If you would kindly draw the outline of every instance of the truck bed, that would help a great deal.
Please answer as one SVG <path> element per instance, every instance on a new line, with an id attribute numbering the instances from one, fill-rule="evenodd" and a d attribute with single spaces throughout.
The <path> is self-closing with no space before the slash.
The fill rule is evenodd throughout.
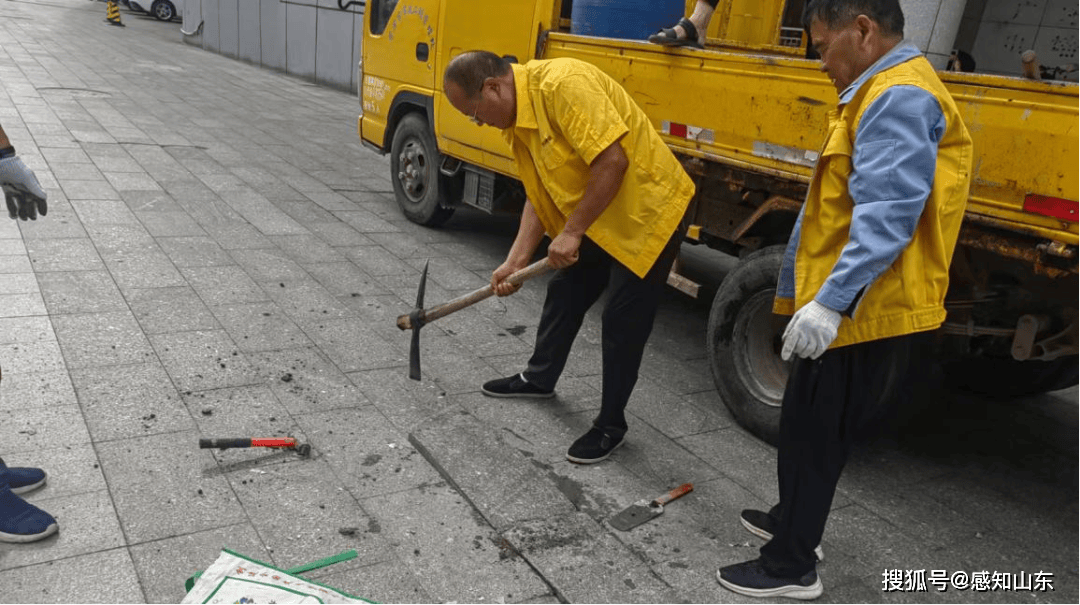
<path id="1" fill-rule="evenodd" d="M 827 112 L 837 104 L 837 92 L 814 60 L 758 54 L 737 49 L 670 49 L 644 42 L 581 36 L 551 31 L 543 42 L 543 58 L 573 57 L 593 63 L 620 82 L 646 112 L 676 153 L 796 183 L 808 184 L 825 132 Z M 968 214 L 971 220 L 1069 246 L 1077 246 L 1078 234 L 1075 212 L 1078 198 L 1078 88 L 1075 84 L 941 71 L 941 76 L 959 106 L 974 141 L 976 158 Z M 1023 210 L 1031 195 L 1058 198 L 1072 211 L 1071 220 L 1036 214 Z"/>

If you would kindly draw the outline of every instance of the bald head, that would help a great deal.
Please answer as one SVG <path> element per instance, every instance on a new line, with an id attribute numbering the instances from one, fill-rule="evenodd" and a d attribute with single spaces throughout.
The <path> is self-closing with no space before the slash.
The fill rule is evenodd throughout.
<path id="1" fill-rule="evenodd" d="M 504 76 L 511 71 L 511 64 L 496 54 L 486 51 L 467 51 L 451 59 L 444 73 L 444 88 L 451 83 L 458 87 L 467 95 L 466 99 L 474 99 L 486 79 Z"/>

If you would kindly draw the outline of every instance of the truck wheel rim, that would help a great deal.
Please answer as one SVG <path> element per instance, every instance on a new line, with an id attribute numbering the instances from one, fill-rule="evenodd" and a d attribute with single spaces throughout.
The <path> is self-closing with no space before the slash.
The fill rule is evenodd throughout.
<path id="1" fill-rule="evenodd" d="M 410 140 L 403 147 L 399 157 L 399 167 L 398 178 L 403 190 L 410 201 L 414 203 L 421 202 L 427 190 L 427 175 L 428 163 L 421 144 L 415 140 Z"/>
<path id="2" fill-rule="evenodd" d="M 760 291 L 747 300 L 737 318 L 733 331 L 733 343 L 745 343 L 744 355 L 734 354 L 734 361 L 744 385 L 760 401 L 772 407 L 780 407 L 788 374 L 788 365 L 780 358 L 781 337 L 785 321 L 771 312 L 775 291 Z"/>

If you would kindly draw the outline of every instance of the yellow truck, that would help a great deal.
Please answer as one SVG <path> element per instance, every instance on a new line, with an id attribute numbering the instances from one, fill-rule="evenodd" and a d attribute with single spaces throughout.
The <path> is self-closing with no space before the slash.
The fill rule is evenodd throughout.
<path id="1" fill-rule="evenodd" d="M 359 132 L 363 145 L 390 157 L 394 192 L 404 214 L 415 223 L 438 227 L 463 203 L 489 212 L 520 208 L 524 197 L 509 150 L 497 129 L 477 126 L 451 107 L 443 92 L 441 75 L 448 61 L 461 51 L 484 48 L 519 62 L 570 56 L 597 65 L 625 87 L 646 113 L 697 184 L 688 240 L 741 258 L 721 285 L 712 304 L 705 344 L 720 398 L 743 426 L 769 442 L 775 440 L 787 368 L 777 350 L 786 319 L 770 312 L 781 255 L 810 180 L 823 138 L 827 111 L 836 105 L 836 90 L 806 53 L 806 38 L 799 23 L 803 0 L 725 0 L 709 26 L 705 49 L 667 48 L 640 41 L 573 34 L 571 0 L 367 0 L 362 43 Z M 940 75 L 959 104 L 976 146 L 975 172 L 966 217 L 952 269 L 947 322 L 938 332 L 936 351 L 952 386 L 1002 396 L 1033 394 L 1076 385 L 1078 362 L 1078 85 L 970 73 L 944 72 Z M 673 272 L 670 282 L 693 295 L 696 285 Z"/>

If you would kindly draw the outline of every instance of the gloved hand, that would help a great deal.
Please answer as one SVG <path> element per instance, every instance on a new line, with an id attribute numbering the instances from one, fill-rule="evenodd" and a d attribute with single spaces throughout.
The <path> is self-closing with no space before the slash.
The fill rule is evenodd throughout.
<path id="1" fill-rule="evenodd" d="M 813 300 L 794 314 L 783 335 L 782 357 L 785 361 L 790 359 L 793 353 L 803 358 L 818 359 L 836 338 L 841 318 L 840 313 L 824 306 Z"/>
<path id="2" fill-rule="evenodd" d="M 25 165 L 17 156 L 0 159 L 0 185 L 3 189 L 10 218 L 14 219 L 19 218 L 23 220 L 36 220 L 38 214 L 44 217 L 47 213 L 47 195 L 41 186 L 32 170 Z"/>

